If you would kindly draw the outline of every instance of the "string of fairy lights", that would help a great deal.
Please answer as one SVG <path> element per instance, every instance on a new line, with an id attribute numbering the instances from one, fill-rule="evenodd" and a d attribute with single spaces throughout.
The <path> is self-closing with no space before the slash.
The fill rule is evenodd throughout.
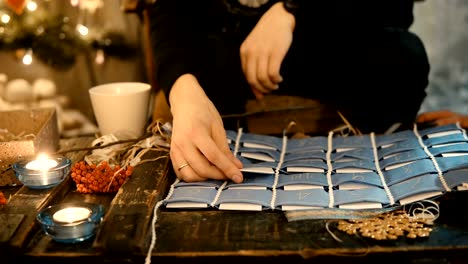
<path id="1" fill-rule="evenodd" d="M 96 34 L 97 29 L 103 28 L 97 23 L 89 23 L 89 17 L 95 16 L 104 5 L 103 0 L 75 0 L 55 2 L 50 0 L 0 0 L 0 51 L 12 51 L 21 63 L 29 66 L 36 59 L 54 68 L 61 69 L 67 69 L 75 64 L 77 56 L 82 52 L 93 51 L 94 60 L 95 64 L 103 64 L 108 56 L 130 57 L 136 54 L 138 47 L 128 42 L 122 33 L 109 31 Z M 54 14 L 51 7 L 52 4 L 70 5 L 70 9 L 78 14 L 77 18 L 73 19 L 66 14 Z"/>

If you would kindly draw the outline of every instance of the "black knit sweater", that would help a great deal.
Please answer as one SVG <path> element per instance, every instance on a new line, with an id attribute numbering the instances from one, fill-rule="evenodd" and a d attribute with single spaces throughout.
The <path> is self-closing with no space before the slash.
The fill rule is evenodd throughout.
<path id="1" fill-rule="evenodd" d="M 268 1 L 258 8 L 254 8 L 243 5 L 237 0 L 157 0 L 149 9 L 152 46 L 156 71 L 155 75 L 159 88 L 163 89 L 167 97 L 171 87 L 178 77 L 186 73 L 191 73 L 197 76 L 204 74 L 205 68 L 203 62 L 206 55 L 213 52 L 215 48 L 207 44 L 208 39 L 212 36 L 222 37 L 239 46 L 261 16 L 269 7 L 277 1 L 273 0 Z M 310 33 L 310 37 L 314 37 L 314 32 L 331 31 L 346 34 L 347 30 L 367 32 L 373 29 L 386 27 L 408 29 L 413 21 L 413 0 L 361 0 L 357 1 L 343 0 L 327 0 L 323 1 L 309 0 L 297 0 L 298 8 L 294 14 L 296 18 L 296 28 L 302 28 Z"/>

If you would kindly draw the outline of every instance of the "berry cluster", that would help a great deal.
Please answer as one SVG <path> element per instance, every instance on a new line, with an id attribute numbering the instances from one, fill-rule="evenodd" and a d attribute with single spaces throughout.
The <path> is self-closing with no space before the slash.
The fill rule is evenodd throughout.
<path id="1" fill-rule="evenodd" d="M 71 176 L 75 183 L 76 183 L 77 191 L 81 193 L 116 193 L 128 177 L 132 175 L 133 169 L 132 165 L 125 168 L 123 168 L 118 165 L 112 166 L 106 161 L 102 161 L 99 165 L 89 165 L 83 161 L 81 161 L 74 164 L 71 169 Z"/>
<path id="2" fill-rule="evenodd" d="M 7 204 L 7 200 L 6 197 L 5 197 L 3 192 L 0 192 L 0 205 L 5 205 Z"/>

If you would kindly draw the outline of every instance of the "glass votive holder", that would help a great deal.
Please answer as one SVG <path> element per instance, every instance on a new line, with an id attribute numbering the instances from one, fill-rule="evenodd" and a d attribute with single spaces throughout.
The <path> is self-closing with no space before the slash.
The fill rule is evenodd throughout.
<path id="1" fill-rule="evenodd" d="M 17 162 L 12 165 L 12 167 L 18 180 L 26 186 L 33 189 L 45 189 L 53 187 L 62 182 L 67 176 L 71 168 L 71 160 L 62 156 L 54 156 L 52 157 L 39 157 L 35 159 L 23 160 Z"/>
<path id="2" fill-rule="evenodd" d="M 55 241 L 63 243 L 76 243 L 84 241 L 94 236 L 104 216 L 104 209 L 102 205 L 89 203 L 79 202 L 81 203 L 67 203 L 49 206 L 41 210 L 36 217 L 37 221 L 41 224 L 42 230 Z"/>

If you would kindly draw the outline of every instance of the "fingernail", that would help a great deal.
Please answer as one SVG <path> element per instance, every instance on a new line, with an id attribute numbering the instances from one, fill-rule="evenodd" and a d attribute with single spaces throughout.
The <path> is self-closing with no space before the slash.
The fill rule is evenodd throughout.
<path id="1" fill-rule="evenodd" d="M 279 86 L 277 83 L 274 87 L 273 85 L 273 89 L 276 90 L 280 87 Z"/>
<path id="2" fill-rule="evenodd" d="M 241 183 L 243 179 L 242 178 L 242 177 L 238 175 L 234 175 L 232 178 L 232 180 L 236 183 Z"/>

